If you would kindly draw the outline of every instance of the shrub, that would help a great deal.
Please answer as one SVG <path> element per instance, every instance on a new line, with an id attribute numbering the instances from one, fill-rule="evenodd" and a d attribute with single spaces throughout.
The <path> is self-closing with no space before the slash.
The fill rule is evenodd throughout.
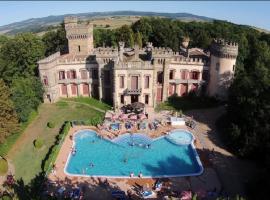
<path id="1" fill-rule="evenodd" d="M 34 145 L 36 149 L 39 149 L 43 146 L 44 142 L 44 141 L 40 139 L 36 139 L 35 141 L 34 139 Z"/>
<path id="2" fill-rule="evenodd" d="M 3 175 L 7 173 L 8 169 L 8 164 L 6 160 L 0 157 L 0 175 Z"/>
<path id="3" fill-rule="evenodd" d="M 56 127 L 54 126 L 56 125 L 52 122 L 48 122 L 47 125 L 47 127 L 52 128 Z"/>
<path id="4" fill-rule="evenodd" d="M 6 194 L 4 195 L 0 198 L 0 200 L 12 200 L 12 197 Z"/>

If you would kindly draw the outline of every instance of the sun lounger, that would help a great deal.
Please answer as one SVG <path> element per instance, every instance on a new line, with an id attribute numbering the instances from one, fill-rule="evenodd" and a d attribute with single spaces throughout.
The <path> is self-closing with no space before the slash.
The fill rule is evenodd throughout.
<path id="1" fill-rule="evenodd" d="M 141 194 L 143 199 L 154 198 L 155 197 L 155 193 L 152 191 L 143 191 Z"/>

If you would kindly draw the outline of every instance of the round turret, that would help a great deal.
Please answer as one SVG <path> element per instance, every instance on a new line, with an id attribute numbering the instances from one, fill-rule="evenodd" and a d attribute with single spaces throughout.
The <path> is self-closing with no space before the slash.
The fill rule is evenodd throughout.
<path id="1" fill-rule="evenodd" d="M 214 96 L 222 100 L 226 100 L 227 98 L 227 91 L 233 79 L 233 77 L 235 70 L 236 59 L 238 54 L 238 44 L 234 42 L 228 41 L 223 40 L 225 39 L 216 39 L 212 42 L 210 50 L 211 54 L 210 59 L 210 78 L 208 86 L 208 93 L 210 96 Z"/>

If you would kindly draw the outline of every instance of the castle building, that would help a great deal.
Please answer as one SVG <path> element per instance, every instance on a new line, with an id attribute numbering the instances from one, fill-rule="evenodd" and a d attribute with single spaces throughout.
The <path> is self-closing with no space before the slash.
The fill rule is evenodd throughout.
<path id="1" fill-rule="evenodd" d="M 238 44 L 220 40 L 214 40 L 212 44 L 209 53 L 199 48 L 188 48 L 189 39 L 185 38 L 179 48 L 179 52 L 173 52 L 170 48 L 153 47 L 152 43 L 147 43 L 146 48 L 140 48 L 136 45 L 132 48 L 126 48 L 124 42 L 119 42 L 119 48 L 107 47 L 102 47 L 94 48 L 93 28 L 92 24 L 83 23 L 79 23 L 76 17 L 65 17 L 65 21 L 66 36 L 68 40 L 69 53 L 62 55 L 58 52 L 39 61 L 39 74 L 45 89 L 44 102 L 56 102 L 59 98 L 84 96 L 93 97 L 108 102 L 112 102 L 115 108 L 135 102 L 143 102 L 146 106 L 155 107 L 158 102 L 166 101 L 169 96 L 176 94 L 180 96 L 186 95 L 190 92 L 202 93 L 222 99 L 226 99 L 227 90 L 233 78 L 238 50 Z"/>

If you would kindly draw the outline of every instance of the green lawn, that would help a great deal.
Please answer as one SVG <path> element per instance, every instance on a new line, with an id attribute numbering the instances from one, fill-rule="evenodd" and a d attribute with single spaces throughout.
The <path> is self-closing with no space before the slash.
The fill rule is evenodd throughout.
<path id="1" fill-rule="evenodd" d="M 39 108 L 37 117 L 33 121 L 25 130 L 23 134 L 19 138 L 13 147 L 8 154 L 8 158 L 11 159 L 15 167 L 15 175 L 16 179 L 22 178 L 27 184 L 37 174 L 41 171 L 41 163 L 48 151 L 48 150 L 54 142 L 57 135 L 58 135 L 60 127 L 63 125 L 64 121 L 79 120 L 85 120 L 97 116 L 102 116 L 105 114 L 90 108 L 87 106 L 82 104 L 74 103 L 72 101 L 68 103 L 64 102 L 60 102 L 53 104 L 42 104 Z M 45 140 L 44 146 L 40 149 L 34 148 L 33 141 L 38 138 Z M 49 121 L 55 124 L 55 128 L 49 128 L 46 126 Z M 102 105 L 102 103 L 99 103 L 100 109 L 102 106 L 106 109 L 106 105 Z"/>
<path id="2" fill-rule="evenodd" d="M 182 97 L 176 96 L 172 96 L 168 98 L 168 101 L 158 104 L 156 108 L 154 109 L 157 111 L 166 110 L 185 111 L 196 109 L 202 109 L 215 107 L 221 104 L 216 99 L 208 97 L 192 96 L 186 96 Z"/>
<path id="3" fill-rule="evenodd" d="M 104 110 L 110 110 L 112 106 L 104 103 L 93 98 L 83 97 L 79 97 L 77 98 L 65 98 L 62 100 L 67 101 L 72 101 L 88 104 L 97 108 Z"/>

